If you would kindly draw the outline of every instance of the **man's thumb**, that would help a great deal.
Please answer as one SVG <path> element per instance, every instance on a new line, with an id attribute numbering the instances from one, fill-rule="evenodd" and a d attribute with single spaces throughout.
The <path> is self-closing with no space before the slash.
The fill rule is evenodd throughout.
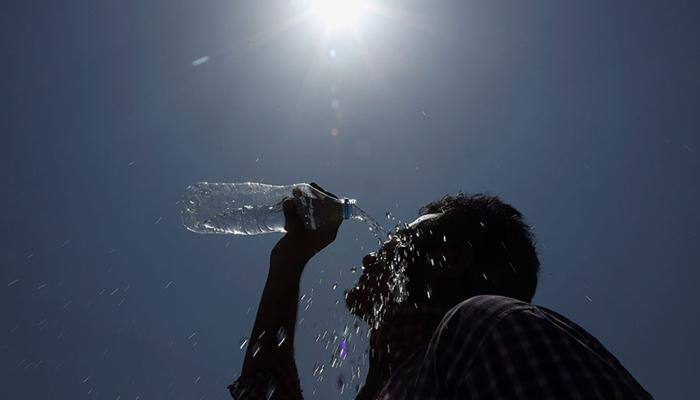
<path id="1" fill-rule="evenodd" d="M 297 211 L 297 207 L 295 202 L 299 200 L 292 198 L 288 198 L 283 201 L 283 210 L 285 218 L 285 230 L 288 232 L 303 228 L 301 218 Z"/>

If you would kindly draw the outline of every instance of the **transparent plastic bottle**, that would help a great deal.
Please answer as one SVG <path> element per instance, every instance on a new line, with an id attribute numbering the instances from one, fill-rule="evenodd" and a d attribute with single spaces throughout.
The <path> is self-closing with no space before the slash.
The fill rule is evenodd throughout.
<path id="1" fill-rule="evenodd" d="M 306 211 L 304 215 L 305 226 L 309 229 L 315 229 L 324 222 L 320 219 L 317 210 L 320 201 L 331 202 L 338 205 L 338 213 L 342 213 L 344 219 L 354 218 L 368 223 L 375 234 L 383 232 L 383 228 L 356 206 L 356 201 L 352 199 L 331 197 L 305 183 L 281 186 L 250 182 L 240 183 L 218 183 L 198 182 L 187 187 L 183 198 L 181 211 L 184 226 L 189 230 L 198 233 L 252 235 L 275 232 L 285 232 L 284 227 L 285 219 L 282 206 L 284 199 L 290 197 L 298 198 Z"/>

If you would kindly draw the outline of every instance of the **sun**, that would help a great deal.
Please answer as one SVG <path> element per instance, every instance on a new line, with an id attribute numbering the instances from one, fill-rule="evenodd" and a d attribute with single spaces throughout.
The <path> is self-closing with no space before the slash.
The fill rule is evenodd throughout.
<path id="1" fill-rule="evenodd" d="M 331 29 L 340 28 L 352 28 L 358 23 L 365 9 L 366 2 L 362 0 L 312 0 L 310 3 L 310 10 L 326 27 Z"/>

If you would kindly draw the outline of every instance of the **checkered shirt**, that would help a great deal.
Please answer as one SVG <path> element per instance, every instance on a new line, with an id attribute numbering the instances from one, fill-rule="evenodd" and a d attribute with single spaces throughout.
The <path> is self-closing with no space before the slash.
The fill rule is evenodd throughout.
<path id="1" fill-rule="evenodd" d="M 602 344 L 582 328 L 556 312 L 506 297 L 496 296 L 476 296 L 465 301 L 449 310 L 427 336 L 420 328 L 421 324 L 416 324 L 415 334 L 407 333 L 405 325 L 372 338 L 371 348 L 385 350 L 386 383 L 376 396 L 376 400 L 519 399 L 648 399 L 652 397 Z M 291 373 L 280 370 L 260 371 L 254 376 L 241 377 L 228 388 L 235 400 L 269 400 L 302 399 L 295 367 Z M 400 340 L 419 341 L 421 337 L 427 337 L 422 346 Z M 429 327 L 431 318 L 427 318 L 422 326 Z M 391 333 L 402 331 L 400 336 Z"/>

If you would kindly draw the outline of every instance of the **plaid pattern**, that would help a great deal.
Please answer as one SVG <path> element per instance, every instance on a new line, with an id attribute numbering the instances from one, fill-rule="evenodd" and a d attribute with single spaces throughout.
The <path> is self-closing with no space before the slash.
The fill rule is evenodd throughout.
<path id="1" fill-rule="evenodd" d="M 579 326 L 553 311 L 509 298 L 497 296 L 477 296 L 465 301 L 448 311 L 430 335 L 424 334 L 432 319 L 409 323 L 416 329 L 408 332 L 403 325 L 396 324 L 372 338 L 372 349 L 381 349 L 389 370 L 386 383 L 376 398 L 382 400 L 481 399 L 648 399 L 652 398 L 615 358 L 594 338 Z M 276 391 L 270 395 L 270 374 L 261 374 L 262 379 L 245 378 L 234 383 L 231 393 L 237 400 L 254 399 L 301 399 L 301 391 Z M 402 338 L 430 337 L 421 347 L 409 342 L 391 341 L 400 336 L 391 333 L 403 330 Z M 383 350 L 388 344 L 390 351 Z"/>

